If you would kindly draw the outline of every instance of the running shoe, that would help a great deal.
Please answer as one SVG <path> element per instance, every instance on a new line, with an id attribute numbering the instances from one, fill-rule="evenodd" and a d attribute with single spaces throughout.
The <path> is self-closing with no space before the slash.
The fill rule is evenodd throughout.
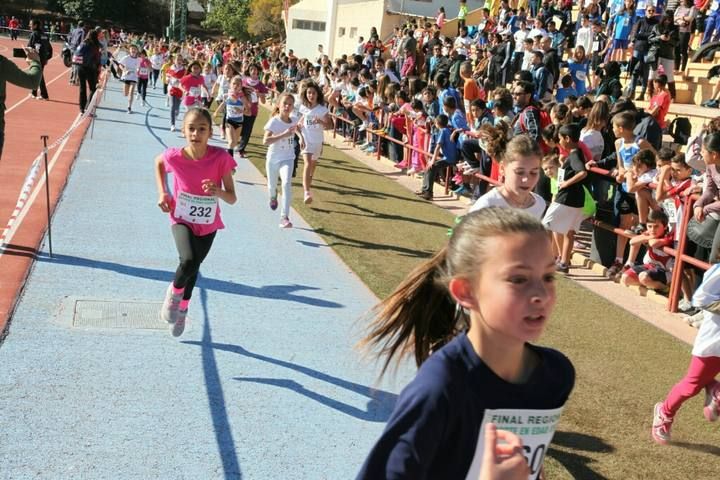
<path id="1" fill-rule="evenodd" d="M 184 331 L 186 324 L 188 309 L 179 309 L 177 319 L 171 328 L 171 333 L 174 337 L 178 337 L 182 335 Z"/>
<path id="2" fill-rule="evenodd" d="M 173 123 L 170 127 L 170 131 L 173 132 L 177 131 L 176 130 L 176 128 L 174 124 Z"/>
<path id="3" fill-rule="evenodd" d="M 374 145 L 370 145 L 366 150 L 365 148 L 365 152 L 371 154 L 376 152 L 375 146 Z"/>
<path id="4" fill-rule="evenodd" d="M 651 431 L 652 438 L 657 444 L 665 445 L 671 441 L 671 429 L 673 421 L 673 418 L 666 417 L 662 412 L 662 403 L 656 403 L 654 407 L 653 420 Z"/>
<path id="5" fill-rule="evenodd" d="M 685 314 L 689 316 L 693 315 L 698 312 L 698 309 L 691 304 L 692 303 L 683 298 L 682 297 L 678 303 L 678 311 Z"/>
<path id="6" fill-rule="evenodd" d="M 306 191 L 304 194 L 304 203 L 308 205 L 312 203 L 313 199 L 312 194 L 310 191 Z"/>
<path id="7" fill-rule="evenodd" d="M 613 279 L 621 272 L 623 268 L 623 264 L 621 261 L 615 260 L 611 266 L 606 270 L 605 275 L 608 279 Z"/>
<path id="8" fill-rule="evenodd" d="M 272 197 L 270 200 L 269 205 L 270 209 L 274 211 L 275 210 L 276 210 L 278 206 L 278 202 L 276 197 Z"/>
<path id="9" fill-rule="evenodd" d="M 565 273 L 565 274 L 569 273 L 569 265 L 560 261 L 556 261 L 556 271 L 559 273 Z"/>
<path id="10" fill-rule="evenodd" d="M 132 110 L 129 106 L 127 109 L 127 113 L 130 114 L 132 113 Z"/>
<path id="11" fill-rule="evenodd" d="M 284 229 L 288 228 L 292 228 L 293 224 L 291 222 L 288 217 L 284 216 L 285 217 L 282 217 L 280 222 L 279 227 Z"/>
<path id="12" fill-rule="evenodd" d="M 704 415 L 707 421 L 714 422 L 720 417 L 720 382 L 715 382 L 712 384 L 705 387 L 706 393 L 704 411 Z"/>
<path id="13" fill-rule="evenodd" d="M 182 294 L 173 294 L 173 286 L 171 283 L 168 287 L 163 305 L 160 312 L 160 318 L 167 323 L 173 324 L 177 321 L 180 303 L 182 300 Z"/>
<path id="14" fill-rule="evenodd" d="M 410 176 L 415 174 L 419 172 L 414 168 L 410 168 L 406 173 Z"/>
<path id="15" fill-rule="evenodd" d="M 639 235 L 645 232 L 646 228 L 644 224 L 638 224 L 624 231 L 627 234 L 635 235 Z"/>

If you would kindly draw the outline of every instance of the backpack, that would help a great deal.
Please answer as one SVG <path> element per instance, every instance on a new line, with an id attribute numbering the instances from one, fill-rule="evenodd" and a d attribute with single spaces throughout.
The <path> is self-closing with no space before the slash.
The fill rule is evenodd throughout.
<path id="1" fill-rule="evenodd" d="M 680 145 L 687 145 L 687 144 L 692 132 L 692 127 L 690 122 L 688 118 L 684 117 L 677 117 L 673 119 L 668 128 L 668 131 L 673 138 L 674 142 Z"/>
<path id="2" fill-rule="evenodd" d="M 535 106 L 530 105 L 521 112 L 519 116 L 519 122 L 520 126 L 523 131 L 527 131 L 527 127 L 524 120 L 525 118 L 524 112 L 531 109 L 538 110 L 539 114 L 540 122 L 540 129 L 539 133 L 543 131 L 546 127 L 552 124 L 552 120 L 548 112 L 542 110 Z M 549 150 L 549 148 L 540 134 L 538 138 L 538 143 L 541 147 L 543 153 L 547 153 Z"/>

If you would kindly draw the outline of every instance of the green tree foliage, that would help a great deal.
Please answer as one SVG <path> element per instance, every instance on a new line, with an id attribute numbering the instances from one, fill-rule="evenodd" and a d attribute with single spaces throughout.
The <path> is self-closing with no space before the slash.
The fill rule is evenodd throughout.
<path id="1" fill-rule="evenodd" d="M 247 28 L 249 33 L 256 38 L 261 39 L 283 35 L 285 30 L 283 19 L 283 0 L 251 0 L 250 7 L 250 15 L 247 22 Z"/>
<path id="2" fill-rule="evenodd" d="M 164 21 L 161 17 L 167 15 L 168 4 L 167 0 L 72 0 L 48 0 L 48 9 L 79 19 L 92 20 L 103 22 L 110 22 L 148 28 L 161 28 Z"/>
<path id="3" fill-rule="evenodd" d="M 247 21 L 250 14 L 250 0 L 213 0 L 210 3 L 210 9 L 203 23 L 204 28 L 218 29 L 222 31 L 224 35 L 236 37 L 240 39 L 245 39 L 249 38 L 248 26 Z"/>

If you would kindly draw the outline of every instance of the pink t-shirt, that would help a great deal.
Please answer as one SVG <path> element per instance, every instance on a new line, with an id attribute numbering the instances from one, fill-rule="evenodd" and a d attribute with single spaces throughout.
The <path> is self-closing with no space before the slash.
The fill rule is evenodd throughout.
<path id="1" fill-rule="evenodd" d="M 173 173 L 173 209 L 170 214 L 172 224 L 181 223 L 188 226 L 195 236 L 205 236 L 225 227 L 221 218 L 219 205 L 213 222 L 208 224 L 198 224 L 184 221 L 175 217 L 175 206 L 180 192 L 201 196 L 207 196 L 202 187 L 202 180 L 209 179 L 222 186 L 222 179 L 225 174 L 232 171 L 237 165 L 234 159 L 228 154 L 226 150 L 218 147 L 208 146 L 206 155 L 200 159 L 195 161 L 184 156 L 182 148 L 178 147 L 168 148 L 163 154 L 163 161 L 166 172 Z"/>
<path id="2" fill-rule="evenodd" d="M 256 90 L 253 95 L 250 95 L 251 103 L 251 115 L 255 117 L 258 113 L 259 104 L 259 100 L 258 96 L 266 94 L 268 91 L 267 87 L 261 82 L 258 80 L 254 80 L 250 77 L 243 77 L 243 86 L 250 87 Z"/>
<path id="3" fill-rule="evenodd" d="M 183 105 L 190 106 L 201 102 L 202 88 L 204 85 L 204 81 L 202 76 L 195 76 L 190 74 L 183 77 L 180 81 L 180 83 L 186 93 L 183 99 Z"/>
<path id="4" fill-rule="evenodd" d="M 138 78 L 143 79 L 148 79 L 151 68 L 151 62 L 146 58 L 141 58 L 138 68 Z"/>

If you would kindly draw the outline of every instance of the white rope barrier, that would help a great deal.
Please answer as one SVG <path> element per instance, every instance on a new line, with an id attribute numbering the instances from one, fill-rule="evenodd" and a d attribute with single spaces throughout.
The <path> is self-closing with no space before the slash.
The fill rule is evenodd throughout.
<path id="1" fill-rule="evenodd" d="M 45 149 L 36 157 L 31 165 L 23 183 L 16 205 L 9 219 L 0 236 L 0 249 L 3 249 L 6 245 L 7 240 L 14 229 L 16 221 L 29 206 L 27 201 L 39 175 L 40 169 L 44 156 L 51 150 L 56 148 L 75 132 L 82 121 L 94 114 L 106 85 L 107 79 L 107 72 L 105 72 L 103 78 L 100 83 L 100 87 L 96 90 L 90 103 L 83 114 L 77 117 L 67 131 Z"/>

